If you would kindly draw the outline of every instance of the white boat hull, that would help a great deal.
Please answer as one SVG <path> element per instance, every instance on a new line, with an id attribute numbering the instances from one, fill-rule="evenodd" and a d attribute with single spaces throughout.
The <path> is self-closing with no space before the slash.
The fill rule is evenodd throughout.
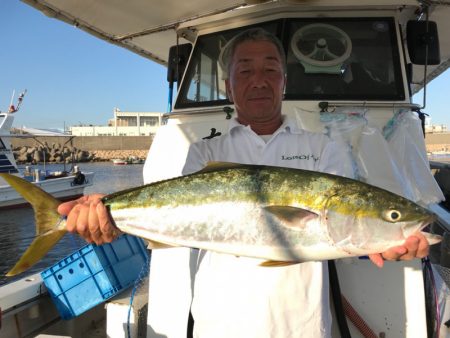
<path id="1" fill-rule="evenodd" d="M 87 173 L 83 173 L 85 176 L 85 182 L 82 184 L 74 184 L 74 175 L 58 178 L 47 179 L 46 181 L 32 182 L 56 198 L 63 200 L 75 198 L 83 195 L 85 187 L 93 185 L 94 172 L 89 172 Z M 28 205 L 28 203 L 11 187 L 3 182 L 0 182 L 0 209 L 20 207 Z"/>
<path id="2" fill-rule="evenodd" d="M 126 165 L 129 163 L 126 160 L 122 159 L 113 159 L 111 160 L 114 165 Z"/>

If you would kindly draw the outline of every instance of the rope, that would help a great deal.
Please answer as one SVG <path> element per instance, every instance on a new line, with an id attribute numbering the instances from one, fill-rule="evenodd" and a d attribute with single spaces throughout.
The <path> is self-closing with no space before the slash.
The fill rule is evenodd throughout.
<path id="1" fill-rule="evenodd" d="M 341 295 L 344 312 L 349 319 L 361 333 L 365 338 L 379 338 L 352 306 L 349 302 L 344 296 L 345 295 Z"/>
<path id="2" fill-rule="evenodd" d="M 146 257 L 145 261 L 137 278 L 134 284 L 132 292 L 130 297 L 130 301 L 127 318 L 127 338 L 131 338 L 130 320 L 131 316 L 132 307 L 135 295 L 138 289 L 142 284 L 149 272 L 150 268 L 150 252 Z"/>

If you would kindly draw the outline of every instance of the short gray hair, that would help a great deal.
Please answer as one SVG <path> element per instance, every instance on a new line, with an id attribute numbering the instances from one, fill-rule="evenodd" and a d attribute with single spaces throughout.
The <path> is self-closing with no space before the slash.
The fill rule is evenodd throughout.
<path id="1" fill-rule="evenodd" d="M 284 49 L 279 39 L 274 35 L 261 28 L 257 27 L 258 28 L 252 28 L 244 31 L 235 36 L 227 42 L 225 46 L 223 47 L 219 56 L 219 63 L 223 72 L 222 78 L 225 80 L 229 78 L 230 67 L 231 61 L 237 46 L 247 41 L 267 41 L 273 43 L 276 47 L 280 55 L 284 74 L 286 74 L 286 58 Z"/>

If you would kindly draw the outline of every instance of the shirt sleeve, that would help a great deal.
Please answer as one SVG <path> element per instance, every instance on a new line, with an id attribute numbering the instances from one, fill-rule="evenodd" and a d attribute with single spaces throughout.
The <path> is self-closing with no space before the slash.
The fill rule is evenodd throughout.
<path id="1" fill-rule="evenodd" d="M 184 175 L 190 174 L 198 171 L 205 167 L 209 160 L 208 153 L 208 149 L 206 144 L 203 140 L 190 145 L 185 164 L 183 168 L 182 173 Z"/>

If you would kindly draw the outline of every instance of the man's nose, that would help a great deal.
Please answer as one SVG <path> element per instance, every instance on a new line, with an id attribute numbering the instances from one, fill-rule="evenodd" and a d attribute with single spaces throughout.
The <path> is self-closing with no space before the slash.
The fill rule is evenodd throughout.
<path id="1" fill-rule="evenodd" d="M 264 71 L 265 70 L 256 70 L 253 74 L 252 79 L 252 83 L 255 88 L 263 88 L 267 86 L 266 75 Z"/>

